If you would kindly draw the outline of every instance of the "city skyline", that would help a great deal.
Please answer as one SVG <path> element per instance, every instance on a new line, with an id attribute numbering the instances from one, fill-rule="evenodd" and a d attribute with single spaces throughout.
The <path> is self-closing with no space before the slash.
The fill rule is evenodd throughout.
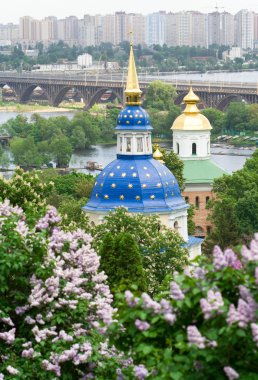
<path id="1" fill-rule="evenodd" d="M 37 18 L 41 19 L 50 15 L 55 16 L 58 18 L 64 18 L 73 15 L 79 17 L 83 17 L 84 14 L 109 14 L 114 13 L 117 11 L 124 11 L 128 13 L 139 13 L 146 14 L 163 10 L 169 12 L 176 12 L 186 10 L 190 10 L 199 11 L 203 13 L 208 13 L 216 10 L 216 5 L 219 11 L 227 11 L 234 14 L 235 13 L 242 9 L 247 9 L 258 13 L 258 2 L 251 0 L 244 1 L 242 0 L 236 0 L 232 5 L 232 0 L 215 0 L 213 4 L 207 5 L 207 0 L 200 0 L 193 6 L 192 1 L 188 0 L 183 0 L 178 4 L 172 4 L 165 0 L 160 0 L 158 4 L 151 2 L 140 2 L 136 0 L 132 0 L 129 2 L 123 2 L 116 0 L 110 0 L 104 4 L 101 2 L 93 3 L 85 5 L 85 2 L 81 0 L 77 0 L 75 9 L 74 5 L 67 2 L 45 0 L 43 3 L 30 0 L 24 0 L 22 3 L 17 0 L 12 0 L 14 1 L 5 4 L 1 11 L 0 18 L 0 23 L 18 23 L 20 17 L 27 15 L 37 19 Z"/>

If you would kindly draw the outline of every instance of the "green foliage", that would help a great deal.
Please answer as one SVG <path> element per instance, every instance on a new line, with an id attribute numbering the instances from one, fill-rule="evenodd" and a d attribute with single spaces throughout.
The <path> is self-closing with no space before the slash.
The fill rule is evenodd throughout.
<path id="1" fill-rule="evenodd" d="M 39 178 L 38 172 L 34 171 L 29 172 L 25 172 L 21 169 L 16 169 L 13 176 L 8 180 L 7 180 L 0 176 L 0 192 L 2 200 L 9 199 L 12 205 L 16 205 L 23 208 L 24 212 L 29 212 L 30 215 L 34 217 L 39 217 L 45 212 L 47 203 L 46 199 L 47 199 L 53 188 L 53 183 L 44 184 Z"/>
<path id="2" fill-rule="evenodd" d="M 244 240 L 245 241 L 249 240 L 253 233 L 258 230 L 258 221 L 257 217 L 258 203 L 258 151 L 256 150 L 251 158 L 247 160 L 244 166 L 241 170 L 235 172 L 231 175 L 226 175 L 214 181 L 213 190 L 217 197 L 210 203 L 211 213 L 210 219 L 213 225 L 213 229 L 211 233 L 207 238 L 204 246 L 206 251 L 209 251 L 216 241 L 222 247 L 233 246 Z"/>
<path id="3" fill-rule="evenodd" d="M 214 108 L 208 108 L 203 110 L 202 109 L 202 114 L 207 117 L 211 124 L 213 129 L 212 132 L 214 134 L 221 134 L 222 132 L 222 130 L 225 126 L 225 118 L 224 113 Z"/>
<path id="4" fill-rule="evenodd" d="M 180 188 L 181 192 L 184 190 L 185 184 L 185 180 L 183 176 L 183 172 L 184 164 L 183 162 L 176 153 L 171 150 L 172 151 L 167 151 L 164 149 L 160 149 L 163 154 L 163 159 L 167 168 L 173 173 L 176 178 Z"/>
<path id="5" fill-rule="evenodd" d="M 207 257 L 198 258 L 190 269 L 186 269 L 182 274 L 175 273 L 173 278 L 167 277 L 163 284 L 161 292 L 153 299 L 144 294 L 139 298 L 129 292 L 117 297 L 118 303 L 117 321 L 112 326 L 110 339 L 113 344 L 132 358 L 135 364 L 143 364 L 149 373 L 148 379 L 163 380 L 199 380 L 216 379 L 223 380 L 230 377 L 225 375 L 224 367 L 232 367 L 239 375 L 234 378 L 255 380 L 258 371 L 257 360 L 257 338 L 252 330 L 253 326 L 257 326 L 257 302 L 258 293 L 256 284 L 257 278 L 254 274 L 257 269 L 257 261 L 242 257 L 242 264 L 239 257 L 231 251 L 227 253 L 227 257 L 217 246 L 213 262 Z M 251 253 L 257 257 L 257 240 L 253 240 Z M 189 334 L 189 326 L 197 328 L 197 332 Z M 237 309 L 236 314 L 232 312 Z"/>
<path id="6" fill-rule="evenodd" d="M 177 94 L 175 88 L 169 84 L 167 84 L 161 81 L 154 81 L 152 82 L 151 82 L 147 90 L 144 101 L 143 105 L 144 107 L 149 109 L 150 108 L 156 109 L 160 111 L 169 111 L 174 105 L 174 99 L 176 98 Z"/>
<path id="7" fill-rule="evenodd" d="M 100 248 L 101 264 L 101 269 L 108 275 L 108 284 L 113 291 L 117 291 L 117 289 L 122 287 L 125 289 L 130 288 L 132 284 L 140 291 L 145 291 L 146 287 L 145 276 L 143 268 L 142 259 L 138 246 L 134 238 L 130 234 L 125 232 L 126 233 L 120 233 L 113 238 L 112 234 L 108 233 L 104 236 L 102 244 Z"/>
<path id="8" fill-rule="evenodd" d="M 158 286 L 163 280 L 168 273 L 171 273 L 175 270 L 181 271 L 186 264 L 188 259 L 188 251 L 182 247 L 183 241 L 181 237 L 175 232 L 167 228 L 160 223 L 159 217 L 154 215 L 150 216 L 139 214 L 134 215 L 129 213 L 123 208 L 118 208 L 104 217 L 104 223 L 93 228 L 92 233 L 94 237 L 93 245 L 100 253 L 101 246 L 107 234 L 111 233 L 114 237 L 121 233 L 129 233 L 139 247 L 143 260 L 143 266 L 146 276 L 148 291 L 155 292 Z"/>

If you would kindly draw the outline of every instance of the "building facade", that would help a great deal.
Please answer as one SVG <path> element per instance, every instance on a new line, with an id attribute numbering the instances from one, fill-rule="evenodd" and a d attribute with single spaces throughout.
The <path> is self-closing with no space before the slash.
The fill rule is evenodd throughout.
<path id="1" fill-rule="evenodd" d="M 211 160 L 210 143 L 210 133 L 212 128 L 209 121 L 205 116 L 201 114 L 197 106 L 199 99 L 194 93 L 191 88 L 184 100 L 186 106 L 183 112 L 174 122 L 172 126 L 173 140 L 173 149 L 184 162 L 184 168 L 185 188 L 183 195 L 188 203 L 195 207 L 194 221 L 196 226 L 196 236 L 204 237 L 209 233 L 212 227 L 211 223 L 207 220 L 208 214 L 206 207 L 209 200 L 213 198 L 212 188 L 214 179 L 222 176 L 225 172 Z"/>
<path id="2" fill-rule="evenodd" d="M 126 106 L 120 113 L 118 117 L 116 130 L 117 138 L 117 158 L 105 167 L 96 180 L 90 199 L 84 208 L 91 222 L 95 224 L 102 223 L 106 214 L 118 207 L 124 207 L 131 213 L 139 213 L 147 215 L 158 215 L 162 223 L 179 233 L 187 244 L 189 240 L 187 226 L 187 204 L 181 195 L 179 186 L 175 177 L 163 163 L 153 158 L 152 149 L 151 132 L 152 128 L 149 116 L 141 106 L 141 92 L 139 88 L 132 46 L 131 46 L 129 62 L 127 84 L 125 92 Z M 191 239 L 190 247 L 192 256 L 200 253 L 200 241 Z"/>

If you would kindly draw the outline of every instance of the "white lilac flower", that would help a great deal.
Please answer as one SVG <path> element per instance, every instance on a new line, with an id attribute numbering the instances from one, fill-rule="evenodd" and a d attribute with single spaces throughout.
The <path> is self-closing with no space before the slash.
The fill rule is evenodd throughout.
<path id="1" fill-rule="evenodd" d="M 9 367 L 8 365 L 6 369 L 11 375 L 15 375 L 19 373 L 19 371 L 13 367 L 9 365 Z"/>
<path id="2" fill-rule="evenodd" d="M 227 366 L 225 368 L 224 366 L 224 371 L 227 376 L 229 380 L 234 380 L 239 378 L 239 374 L 231 367 Z"/>

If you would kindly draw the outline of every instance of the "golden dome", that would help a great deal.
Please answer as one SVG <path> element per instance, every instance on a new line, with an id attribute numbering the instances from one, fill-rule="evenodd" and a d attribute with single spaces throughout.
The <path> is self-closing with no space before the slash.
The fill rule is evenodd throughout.
<path id="1" fill-rule="evenodd" d="M 159 145 L 156 145 L 156 149 L 154 153 L 153 154 L 153 158 L 157 160 L 162 163 L 164 163 L 163 159 L 162 161 L 163 155 L 159 149 Z"/>
<path id="2" fill-rule="evenodd" d="M 201 130 L 199 131 L 206 130 L 210 130 L 212 129 L 211 125 L 209 121 L 205 116 L 201 114 L 199 108 L 198 110 L 197 104 L 200 100 L 198 96 L 194 93 L 191 86 L 189 93 L 185 96 L 183 100 L 186 106 L 183 112 L 180 116 L 176 118 L 172 126 L 171 130 L 185 130 L 190 131 L 197 130 L 195 131 Z"/>

